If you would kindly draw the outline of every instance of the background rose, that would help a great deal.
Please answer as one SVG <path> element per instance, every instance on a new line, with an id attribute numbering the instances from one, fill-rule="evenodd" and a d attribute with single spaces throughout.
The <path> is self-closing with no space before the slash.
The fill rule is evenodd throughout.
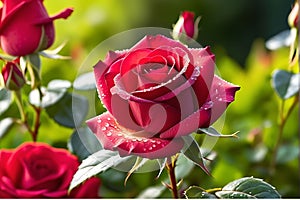
<path id="1" fill-rule="evenodd" d="M 23 143 L 21 146 L 14 150 L 0 150 L 0 197 L 5 198 L 57 198 L 68 197 L 68 188 L 73 176 L 77 169 L 79 163 L 76 157 L 70 154 L 67 150 L 54 148 L 48 145 L 40 143 Z M 83 198 L 88 197 L 93 198 L 98 197 L 98 190 L 100 183 L 99 178 L 91 178 L 82 185 L 72 191 L 69 197 Z"/>
<path id="2" fill-rule="evenodd" d="M 71 14 L 73 10 L 69 8 L 56 15 L 52 17 L 49 17 L 45 8 L 41 0 L 2 0 L 3 5 L 2 9 L 0 27 L 0 35 L 1 47 L 3 51 L 11 55 L 16 56 L 22 56 L 46 49 L 52 45 L 54 41 L 55 32 L 53 22 L 55 19 L 62 18 L 67 18 Z"/>
<path id="3" fill-rule="evenodd" d="M 201 127 L 207 127 L 215 121 L 225 110 L 229 103 L 233 102 L 235 93 L 239 88 L 214 75 L 214 55 L 210 52 L 208 47 L 197 49 L 190 49 L 178 42 L 160 35 L 155 36 L 147 36 L 129 50 L 112 52 L 108 54 L 104 61 L 100 61 L 94 68 L 98 92 L 100 97 L 108 112 L 107 112 L 86 122 L 100 140 L 105 149 L 117 150 L 123 155 L 136 154 L 148 158 L 157 158 L 169 156 L 178 152 L 183 146 L 182 136 L 187 135 Z"/>

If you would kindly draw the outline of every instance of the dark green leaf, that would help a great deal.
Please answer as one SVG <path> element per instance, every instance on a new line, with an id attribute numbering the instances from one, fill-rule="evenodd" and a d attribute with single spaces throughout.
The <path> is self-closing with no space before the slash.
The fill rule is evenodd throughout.
<path id="1" fill-rule="evenodd" d="M 74 94 L 72 94 L 66 93 L 62 99 L 55 104 L 47 108 L 46 110 L 50 117 L 51 117 L 59 124 L 68 127 L 72 128 L 79 127 L 85 119 L 86 116 L 88 111 L 88 102 L 86 98 L 85 97 Z"/>
<path id="2" fill-rule="evenodd" d="M 14 123 L 14 119 L 10 118 L 6 118 L 0 121 L 0 139 L 5 136 L 6 132 L 7 133 Z"/>
<path id="3" fill-rule="evenodd" d="M 238 136 L 236 135 L 238 132 L 228 135 L 224 135 L 220 133 L 215 129 L 211 126 L 212 127 L 204 128 L 199 128 L 197 132 L 198 134 L 202 134 L 203 133 L 210 136 L 215 137 L 232 137 L 237 138 Z"/>
<path id="4" fill-rule="evenodd" d="M 71 152 L 72 152 L 79 157 L 80 160 L 82 160 L 86 158 L 90 155 L 103 149 L 100 143 L 96 137 L 91 131 L 88 127 L 82 127 L 77 129 L 73 132 L 73 133 L 70 138 L 69 145 L 68 145 Z"/>
<path id="5" fill-rule="evenodd" d="M 101 151 L 95 153 L 91 155 L 82 162 L 78 169 L 78 170 L 73 177 L 73 178 L 70 185 L 69 190 L 70 191 L 77 186 L 89 178 L 90 178 L 100 173 L 105 171 L 110 168 L 114 167 L 120 164 L 121 163 L 125 162 L 131 158 L 130 156 L 124 157 L 120 157 L 119 153 L 118 152 L 106 150 L 99 150 Z"/>
<path id="6" fill-rule="evenodd" d="M 190 160 L 195 164 L 199 166 L 204 171 L 208 174 L 210 174 L 209 170 L 205 167 L 203 160 L 203 159 L 200 148 L 198 144 L 193 138 L 192 136 L 185 136 L 187 137 L 183 137 L 185 143 L 185 147 L 182 150 L 183 155 Z"/>
<path id="7" fill-rule="evenodd" d="M 186 157 L 181 154 L 180 153 L 177 161 L 176 163 L 175 174 L 175 175 L 178 179 L 182 179 L 188 175 L 189 175 L 192 170 L 194 167 L 194 163 L 191 161 Z"/>
<path id="8" fill-rule="evenodd" d="M 37 106 L 38 107 L 46 108 L 55 104 L 64 97 L 65 92 L 66 94 L 66 89 L 55 89 L 57 90 L 51 89 L 47 89 L 43 87 L 42 86 L 41 90 L 43 94 L 42 101 L 40 101 L 40 91 L 39 93 L 38 89 L 32 90 L 29 95 L 29 102 L 33 105 Z"/>
<path id="9" fill-rule="evenodd" d="M 36 68 L 37 71 L 40 71 L 41 66 L 41 62 L 40 58 L 38 54 L 30 54 L 32 55 L 28 55 L 28 60 L 31 64 L 32 65 Z"/>
<path id="10" fill-rule="evenodd" d="M 287 99 L 293 96 L 299 92 L 300 84 L 300 75 L 299 73 L 297 74 L 292 73 L 285 70 L 275 70 L 272 77 L 272 85 L 278 95 L 283 99 Z"/>
<path id="11" fill-rule="evenodd" d="M 95 79 L 94 74 L 93 72 L 87 72 L 89 73 L 85 73 L 79 76 L 75 79 L 74 84 L 73 82 L 74 89 L 81 90 L 92 90 L 96 89 Z"/>
<path id="12" fill-rule="evenodd" d="M 219 198 L 280 198 L 280 194 L 276 191 L 274 187 L 260 179 L 255 178 L 251 177 L 245 177 L 231 182 L 221 189 L 223 190 L 215 193 Z"/>
<path id="13" fill-rule="evenodd" d="M 205 192 L 205 190 L 197 186 L 192 186 L 190 187 L 186 190 L 184 192 L 185 197 L 188 199 L 192 198 L 209 199 L 216 199 L 217 197 L 215 195 Z"/>
<path id="14" fill-rule="evenodd" d="M 0 89 L 0 115 L 6 111 L 9 107 L 12 101 L 11 94 L 11 92 L 10 91 L 3 88 L 4 89 Z"/>

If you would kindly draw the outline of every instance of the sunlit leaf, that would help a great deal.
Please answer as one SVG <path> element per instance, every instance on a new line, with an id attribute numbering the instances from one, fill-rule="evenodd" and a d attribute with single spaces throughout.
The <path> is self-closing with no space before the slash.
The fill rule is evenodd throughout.
<path id="1" fill-rule="evenodd" d="M 12 118 L 6 118 L 0 121 L 0 139 L 5 136 L 6 132 L 7 133 L 14 123 L 14 119 Z"/>
<path id="2" fill-rule="evenodd" d="M 279 96 L 283 99 L 287 99 L 295 95 L 299 92 L 300 86 L 300 74 L 295 74 L 291 72 L 289 72 L 285 70 L 275 70 L 272 77 L 272 85 L 275 90 Z"/>
<path id="3" fill-rule="evenodd" d="M 72 85 L 70 81 L 66 80 L 55 79 L 53 80 L 52 80 L 48 83 L 47 88 L 48 89 L 54 89 L 52 90 L 59 89 L 67 89 L 71 87 Z"/>
<path id="4" fill-rule="evenodd" d="M 229 137 L 238 138 L 237 133 L 239 132 L 232 133 L 234 134 L 224 135 L 220 133 L 214 128 L 211 126 L 207 128 L 199 128 L 197 132 L 199 134 L 205 134 L 213 137 L 217 137 L 224 138 Z"/>
<path id="5" fill-rule="evenodd" d="M 78 170 L 73 177 L 73 178 L 70 185 L 69 190 L 70 191 L 77 186 L 86 180 L 102 172 L 103 172 L 112 167 L 114 167 L 121 163 L 125 162 L 132 157 L 129 156 L 125 157 L 119 157 L 121 156 L 117 152 L 106 150 L 101 150 L 97 152 L 89 156 L 89 157 L 82 161 L 81 165 L 79 166 Z"/>
<path id="6" fill-rule="evenodd" d="M 66 89 L 46 89 L 45 87 L 41 87 L 41 91 L 43 95 L 42 97 L 42 101 L 40 101 L 40 91 L 39 93 L 38 89 L 32 90 L 29 95 L 29 102 L 33 105 L 37 106 L 38 107 L 46 108 L 57 103 L 60 99 L 61 100 L 66 92 Z"/>
<path id="7" fill-rule="evenodd" d="M 91 90 L 96 89 L 95 79 L 94 74 L 93 72 L 87 72 L 89 73 L 85 73 L 81 75 L 76 78 L 73 84 L 74 88 L 74 89 L 81 90 Z"/>
<path id="8" fill-rule="evenodd" d="M 4 89 L 0 89 L 0 115 L 6 111 L 9 107 L 12 101 L 11 94 L 11 92 L 10 91 L 3 88 Z"/>
<path id="9" fill-rule="evenodd" d="M 187 199 L 195 198 L 204 199 L 215 199 L 218 198 L 214 195 L 207 192 L 203 189 L 201 187 L 195 186 L 191 186 L 186 190 L 185 189 L 184 194 Z"/>
<path id="10" fill-rule="evenodd" d="M 40 54 L 40 55 L 47 58 L 53 59 L 57 59 L 64 60 L 71 59 L 71 57 L 69 56 L 64 56 L 57 54 L 52 54 L 48 52 L 44 51 L 38 53 Z"/>
<path id="11" fill-rule="evenodd" d="M 72 152 L 79 157 L 80 160 L 82 160 L 86 158 L 90 155 L 103 149 L 100 143 L 96 137 L 91 131 L 88 127 L 82 127 L 76 129 L 71 136 L 69 141 L 68 146 L 71 152 Z"/>
<path id="12" fill-rule="evenodd" d="M 266 47 L 271 50 L 275 50 L 280 48 L 283 47 L 287 47 L 291 45 L 293 41 L 293 37 L 291 31 L 289 30 L 285 30 L 272 37 L 266 42 Z"/>
<path id="13" fill-rule="evenodd" d="M 157 185 L 159 186 L 155 186 L 149 187 L 147 188 L 138 195 L 137 198 L 140 199 L 150 198 L 151 199 L 160 197 L 160 196 L 166 188 L 164 185 Z"/>
<path id="14" fill-rule="evenodd" d="M 210 174 L 209 170 L 205 167 L 203 160 L 203 159 L 200 148 L 198 144 L 193 138 L 192 136 L 185 136 L 187 137 L 183 137 L 183 138 L 185 142 L 185 146 L 182 151 L 183 155 L 185 156 L 195 164 L 201 168 L 202 170 L 208 174 Z"/>
<path id="15" fill-rule="evenodd" d="M 85 97 L 74 94 L 72 94 L 66 93 L 63 98 L 54 105 L 46 108 L 46 110 L 50 117 L 51 117 L 59 124 L 67 127 L 74 128 L 80 126 L 83 121 L 84 121 L 88 111 L 88 102 L 86 98 Z"/>
<path id="16" fill-rule="evenodd" d="M 175 175 L 178 180 L 181 179 L 185 178 L 186 176 L 190 174 L 190 173 L 194 167 L 194 163 L 188 159 L 188 158 L 181 154 L 180 153 L 176 163 L 175 174 Z"/>
<path id="17" fill-rule="evenodd" d="M 270 198 L 268 199 L 275 198 L 280 198 L 280 195 L 273 186 L 263 181 L 263 180 L 251 177 L 245 177 L 231 182 L 222 188 L 222 191 L 219 191 L 214 194 L 220 198 Z"/>

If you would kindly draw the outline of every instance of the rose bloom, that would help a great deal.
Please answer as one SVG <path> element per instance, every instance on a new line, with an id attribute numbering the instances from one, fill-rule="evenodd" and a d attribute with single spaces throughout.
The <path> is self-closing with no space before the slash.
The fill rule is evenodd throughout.
<path id="1" fill-rule="evenodd" d="M 0 40 L 1 46 L 4 52 L 13 56 L 22 56 L 34 53 L 46 49 L 52 45 L 54 41 L 55 33 L 53 22 L 55 19 L 64 18 L 66 19 L 72 12 L 73 10 L 69 8 L 56 15 L 52 17 L 49 17 L 45 8 L 43 4 L 42 0 L 2 0 L 3 6 L 1 11 L 0 22 Z"/>
<path id="2" fill-rule="evenodd" d="M 2 69 L 2 71 L 1 71 L 5 87 L 10 90 L 18 90 L 22 88 L 26 81 L 24 76 L 21 70 L 18 65 L 18 60 L 13 61 L 15 62 L 7 62 Z"/>
<path id="3" fill-rule="evenodd" d="M 189 11 L 185 11 L 181 13 L 177 22 L 174 26 L 172 34 L 172 37 L 177 40 L 181 40 L 185 41 L 192 38 L 195 39 L 197 39 L 198 35 L 198 26 L 200 19 L 200 17 L 196 18 L 196 20 L 194 20 L 194 13 Z M 188 36 L 188 38 L 185 37 Z"/>
<path id="4" fill-rule="evenodd" d="M 221 116 L 228 106 L 234 100 L 235 92 L 240 88 L 223 80 L 214 73 L 215 64 L 213 55 L 208 47 L 196 49 L 190 49 L 179 42 L 170 39 L 161 35 L 145 37 L 129 50 L 109 52 L 104 61 L 99 61 L 94 68 L 97 88 L 100 98 L 108 111 L 94 118 L 87 121 L 88 126 L 96 135 L 105 149 L 118 151 L 122 157 L 133 154 L 150 159 L 162 158 L 176 154 L 182 149 L 184 142 L 182 137 L 190 134 L 200 128 L 208 127 Z"/>
<path id="5" fill-rule="evenodd" d="M 78 187 L 71 191 L 70 195 L 68 195 L 68 188 L 74 174 L 77 170 L 79 163 L 76 157 L 68 152 L 67 150 L 55 148 L 43 143 L 25 143 L 14 150 L 0 150 L 0 198 L 62 198 L 66 197 L 77 198 L 93 198 L 98 197 L 98 191 L 100 184 L 100 180 L 97 178 L 91 178 Z"/>

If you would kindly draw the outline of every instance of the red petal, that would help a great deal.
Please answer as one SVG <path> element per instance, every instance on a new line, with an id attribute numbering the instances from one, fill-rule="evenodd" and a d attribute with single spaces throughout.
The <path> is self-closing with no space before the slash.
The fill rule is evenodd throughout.
<path id="1" fill-rule="evenodd" d="M 126 156 L 134 154 L 146 158 L 153 159 L 162 158 L 173 155 L 179 152 L 183 146 L 183 141 L 181 138 L 171 139 L 170 140 L 158 138 L 149 137 L 145 136 L 148 133 L 144 133 L 144 136 L 139 136 L 135 136 L 136 132 L 126 129 L 118 124 L 116 122 L 112 115 L 107 112 L 98 116 L 87 121 L 87 123 L 90 128 L 96 135 L 96 136 L 100 141 L 104 149 L 113 150 L 118 150 L 121 156 Z"/>

